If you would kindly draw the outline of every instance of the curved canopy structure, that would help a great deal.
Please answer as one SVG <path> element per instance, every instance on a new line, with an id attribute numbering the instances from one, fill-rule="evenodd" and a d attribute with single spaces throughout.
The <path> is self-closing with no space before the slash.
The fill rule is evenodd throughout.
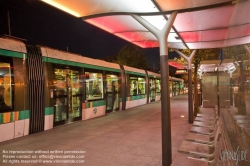
<path id="1" fill-rule="evenodd" d="M 121 38 L 130 42 L 143 48 L 159 47 L 158 39 L 149 31 L 130 15 L 135 14 L 139 15 L 151 24 L 157 29 L 161 30 L 172 12 L 177 10 L 178 14 L 175 19 L 174 24 L 168 36 L 168 47 L 179 49 L 192 49 L 217 48 L 235 45 L 250 43 L 250 0 L 208 0 L 204 1 L 198 0 L 188 0 L 184 1 L 180 0 L 78 0 L 74 1 L 62 0 L 42 0 L 45 2 L 68 13 L 81 18 L 85 21 Z"/>
<path id="2" fill-rule="evenodd" d="M 171 143 L 171 124 L 169 87 L 168 48 L 183 49 L 189 48 L 194 50 L 188 59 L 189 65 L 188 73 L 189 81 L 191 81 L 191 57 L 193 57 L 197 49 L 210 48 L 217 48 L 250 43 L 250 0 L 159 0 L 76 0 L 72 1 L 64 0 L 42 0 L 51 5 L 82 19 L 87 22 L 143 48 L 160 47 L 161 94 L 162 132 L 162 165 L 166 166 L 171 165 L 172 160 Z M 189 123 L 193 123 L 192 90 L 192 83 L 189 83 Z M 225 69 L 231 66 L 224 66 Z"/>

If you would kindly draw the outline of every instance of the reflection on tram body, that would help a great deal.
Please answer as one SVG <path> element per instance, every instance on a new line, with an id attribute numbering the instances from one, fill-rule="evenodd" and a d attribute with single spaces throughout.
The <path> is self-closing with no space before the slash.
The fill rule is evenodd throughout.
<path id="1" fill-rule="evenodd" d="M 129 83 L 130 87 L 129 93 L 132 97 L 133 96 L 145 94 L 145 79 L 144 77 L 140 77 L 131 75 L 129 78 Z"/>
<path id="2" fill-rule="evenodd" d="M 87 79 L 86 80 L 86 99 L 89 100 L 98 99 L 102 99 L 103 97 L 103 77 L 102 73 L 94 73 L 90 72 L 86 72 L 84 73 L 90 77 Z"/>
<path id="3" fill-rule="evenodd" d="M 109 74 L 107 74 L 106 77 L 106 95 L 107 93 L 106 98 L 107 96 L 106 101 L 107 104 L 106 107 L 107 112 L 109 112 L 113 111 L 118 110 L 119 106 L 119 86 L 118 88 L 119 83 L 119 79 L 117 75 Z"/>
<path id="4" fill-rule="evenodd" d="M 12 109 L 12 83 L 13 81 L 11 77 L 11 67 L 10 63 L 4 63 L 0 62 L 0 87 L 3 89 L 0 89 L 2 93 L 1 93 L 0 97 L 1 99 L 0 108 L 0 112 Z"/>
<path id="5" fill-rule="evenodd" d="M 77 117 L 81 116 L 80 111 L 81 113 L 81 92 L 82 86 L 80 83 L 80 76 L 79 71 L 77 71 L 66 69 L 55 69 L 55 80 L 57 81 L 54 81 L 55 87 L 55 104 L 56 108 L 55 117 L 55 121 L 59 121 Z"/>

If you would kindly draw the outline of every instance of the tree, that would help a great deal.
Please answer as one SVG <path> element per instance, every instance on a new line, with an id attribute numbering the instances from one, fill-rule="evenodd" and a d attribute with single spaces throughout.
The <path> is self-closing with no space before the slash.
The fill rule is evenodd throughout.
<path id="1" fill-rule="evenodd" d="M 117 55 L 116 54 L 114 55 L 108 56 L 103 59 L 104 60 L 108 62 L 111 62 L 116 63 Z"/>
<path id="2" fill-rule="evenodd" d="M 126 46 L 125 46 L 119 51 L 117 55 L 112 56 L 108 56 L 108 57 L 104 59 L 107 61 L 112 62 L 137 68 L 142 69 L 147 69 L 147 62 L 145 54 L 143 53 L 142 52 L 137 46 L 133 45 L 128 45 Z"/>

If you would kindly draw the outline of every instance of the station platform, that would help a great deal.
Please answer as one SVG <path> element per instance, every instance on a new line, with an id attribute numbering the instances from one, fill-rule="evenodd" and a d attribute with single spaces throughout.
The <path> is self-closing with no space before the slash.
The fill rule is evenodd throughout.
<path id="1" fill-rule="evenodd" d="M 32 166 L 45 164 L 49 166 L 61 165 L 65 166 L 69 165 L 96 166 L 158 166 L 162 165 L 161 123 L 161 102 L 157 101 L 149 104 L 122 111 L 113 112 L 101 117 L 85 121 L 81 121 L 58 127 L 42 132 L 7 141 L 0 143 L 0 165 L 6 166 L 10 165 L 27 166 Z M 183 160 L 183 166 L 191 160 L 181 156 L 177 152 L 181 144 L 191 127 L 188 123 L 188 95 L 180 95 L 171 98 L 171 125 L 172 147 L 172 154 L 173 164 L 175 160 Z"/>

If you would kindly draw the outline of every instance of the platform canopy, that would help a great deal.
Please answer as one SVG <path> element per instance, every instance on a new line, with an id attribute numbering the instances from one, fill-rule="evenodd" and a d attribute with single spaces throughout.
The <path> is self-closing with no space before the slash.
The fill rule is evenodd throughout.
<path id="1" fill-rule="evenodd" d="M 168 37 L 168 45 L 170 48 L 185 49 L 187 48 L 192 49 L 217 48 L 235 45 L 250 43 L 250 0 L 72 0 L 41 0 L 51 5 L 77 17 L 81 18 L 85 21 L 121 38 L 130 42 L 143 48 L 159 47 L 159 43 L 156 37 L 130 15 L 135 14 L 139 15 L 158 29 L 162 29 L 170 15 L 174 11 L 178 11 L 178 14 Z"/>
<path id="2" fill-rule="evenodd" d="M 220 64 L 220 60 L 213 60 L 201 61 L 201 63 L 199 67 L 199 71 L 206 72 L 214 72 L 218 70 L 218 71 L 222 71 L 226 72 L 231 71 L 235 69 L 236 69 L 235 64 L 234 64 L 232 59 L 225 59 L 222 64 Z"/>

